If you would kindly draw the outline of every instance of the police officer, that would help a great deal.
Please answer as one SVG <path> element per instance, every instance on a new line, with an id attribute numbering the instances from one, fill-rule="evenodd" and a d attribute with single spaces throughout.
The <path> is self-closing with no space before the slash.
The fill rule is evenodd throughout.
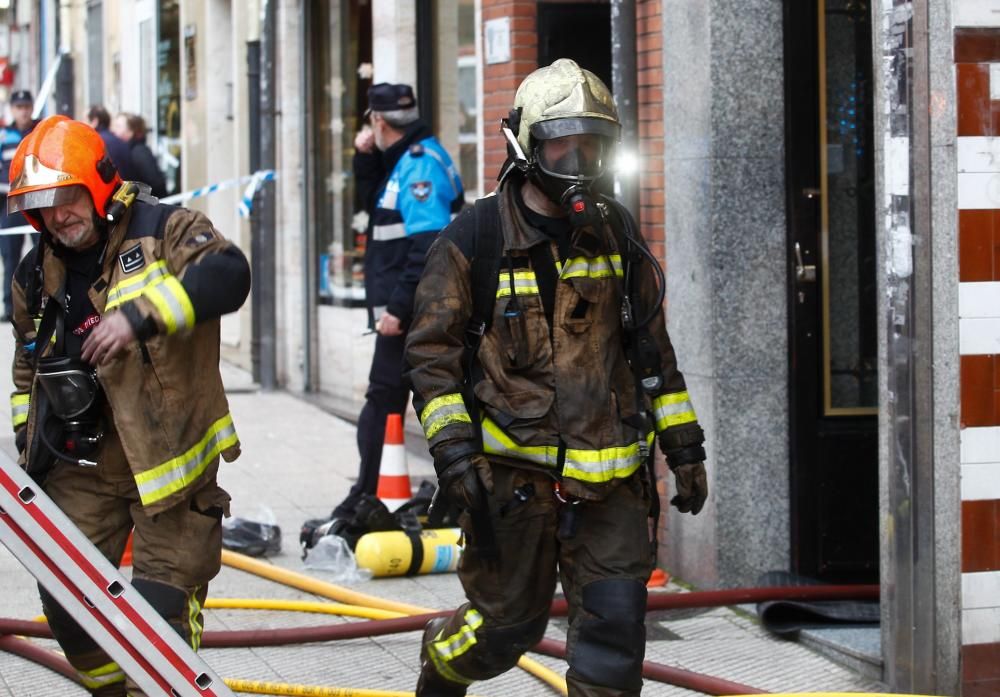
<path id="1" fill-rule="evenodd" d="M 19 143 L 34 127 L 37 122 L 32 118 L 33 104 L 34 100 L 29 90 L 17 90 L 10 97 L 10 108 L 14 120 L 11 124 L 0 129 L 0 182 L 8 182 L 10 165 Z M 0 235 L 0 253 L 4 266 L 3 289 L 4 310 L 0 321 L 10 321 L 13 311 L 13 301 L 11 293 L 11 284 L 15 268 L 20 261 L 25 235 L 21 234 Z M 5 205 L 0 207 L 0 228 L 11 228 L 26 225 L 28 221 L 20 214 L 8 215 Z M 5 195 L 0 201 L 0 204 L 5 204 Z"/>
<path id="2" fill-rule="evenodd" d="M 372 209 L 368 224 L 365 263 L 365 286 L 370 325 L 377 333 L 365 404 L 359 416 L 357 436 L 360 459 L 358 479 L 345 499 L 333 510 L 333 518 L 351 518 L 362 495 L 376 493 L 387 414 L 404 412 L 410 393 L 402 378 L 405 333 L 411 321 L 415 289 L 424 267 L 424 256 L 439 232 L 464 205 L 463 186 L 449 155 L 420 118 L 415 98 L 410 85 L 379 83 L 368 90 L 368 113 L 375 149 L 367 154 L 359 150 L 355 157 L 355 170 L 366 182 L 383 173 L 370 201 Z"/>
<path id="3" fill-rule="evenodd" d="M 465 695 L 468 684 L 504 673 L 543 636 L 557 579 L 561 579 L 570 610 L 567 683 L 571 697 L 639 695 L 645 644 L 646 583 L 656 558 L 649 522 L 655 494 L 647 454 L 655 436 L 676 478 L 674 504 L 683 512 L 699 513 L 707 495 L 703 437 L 667 332 L 660 304 L 658 270 L 626 210 L 596 192 L 621 130 L 610 91 L 595 75 L 564 58 L 527 76 L 520 86 L 507 121 L 509 159 L 497 191 L 448 227 L 431 249 L 419 287 L 406 351 L 417 407 L 442 488 L 464 511 L 460 519 L 467 540 L 458 570 L 468 601 L 451 616 L 430 621 L 425 631 L 417 696 L 434 697 Z M 490 250 L 490 238 L 498 241 L 486 322 L 475 317 L 482 276 L 476 265 Z M 476 348 L 472 370 L 463 365 Z"/>
<path id="4" fill-rule="evenodd" d="M 23 214 L 42 235 L 17 269 L 13 285 L 15 345 L 11 406 L 20 462 L 65 513 L 110 561 L 118 564 L 133 526 L 133 585 L 194 649 L 199 645 L 207 585 L 220 569 L 222 516 L 228 511 L 229 495 L 215 483 L 220 456 L 229 462 L 239 455 L 239 443 L 219 373 L 220 315 L 239 309 L 249 291 L 249 267 L 244 255 L 197 212 L 160 204 L 120 178 L 98 133 L 85 124 L 55 115 L 41 122 L 20 144 L 11 164 L 8 211 Z M 55 637 L 91 694 L 107 697 L 141 694 L 122 671 L 48 593 L 41 591 L 43 607 Z"/>

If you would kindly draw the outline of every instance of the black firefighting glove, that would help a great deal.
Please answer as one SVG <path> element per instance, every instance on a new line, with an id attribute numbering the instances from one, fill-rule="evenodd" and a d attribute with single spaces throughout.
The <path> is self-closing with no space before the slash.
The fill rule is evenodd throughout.
<path id="1" fill-rule="evenodd" d="M 670 503 L 677 508 L 679 512 L 685 513 L 689 512 L 693 515 L 697 515 L 702 509 L 708 495 L 707 475 L 703 461 L 681 465 L 673 469 L 675 480 L 676 495 L 671 499 Z"/>
<path id="2" fill-rule="evenodd" d="M 493 482 L 490 464 L 473 442 L 461 440 L 443 442 L 434 448 L 434 463 L 441 487 L 453 504 L 465 510 L 472 511 L 482 506 L 486 499 L 485 494 L 493 494 Z"/>
<path id="3" fill-rule="evenodd" d="M 707 474 L 704 464 L 705 457 L 703 432 L 698 423 L 669 428 L 659 436 L 659 444 L 666 457 L 668 466 L 675 476 L 676 495 L 669 501 L 682 513 L 690 512 L 694 516 L 700 512 L 708 496 Z"/>

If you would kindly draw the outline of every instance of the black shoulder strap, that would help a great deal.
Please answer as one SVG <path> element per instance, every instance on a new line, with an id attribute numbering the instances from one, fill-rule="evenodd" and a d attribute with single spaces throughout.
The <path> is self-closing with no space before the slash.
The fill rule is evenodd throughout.
<path id="1" fill-rule="evenodd" d="M 502 255 L 502 226 L 497 195 L 476 200 L 474 207 L 474 224 L 475 232 L 471 264 L 472 310 L 466 329 L 466 348 L 471 353 L 470 360 L 478 349 L 482 337 L 489 328 L 492 318 L 498 284 L 500 266 Z"/>
<path id="2" fill-rule="evenodd" d="M 36 373 L 38 368 L 38 362 L 44 350 L 55 337 L 54 355 L 61 356 L 64 352 L 64 320 L 65 312 L 61 305 L 56 301 L 50 298 L 45 307 L 36 332 L 35 341 L 34 362 Z"/>
<path id="3" fill-rule="evenodd" d="M 129 221 L 125 239 L 132 239 L 138 237 L 154 235 L 158 238 L 163 237 L 168 219 L 179 207 L 172 205 L 160 203 L 156 200 L 150 201 L 140 197 L 133 205 L 132 216 Z"/>

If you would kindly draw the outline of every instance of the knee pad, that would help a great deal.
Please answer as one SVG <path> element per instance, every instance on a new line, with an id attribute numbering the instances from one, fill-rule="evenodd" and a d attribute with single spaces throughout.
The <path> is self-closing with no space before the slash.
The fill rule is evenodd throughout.
<path id="1" fill-rule="evenodd" d="M 582 590 L 583 613 L 570 632 L 576 636 L 568 657 L 568 664 L 574 673 L 588 683 L 625 690 L 639 690 L 642 684 L 642 665 L 645 649 L 645 628 L 644 624 L 647 592 L 643 583 L 633 579 L 608 579 L 586 584 Z"/>
<path id="2" fill-rule="evenodd" d="M 178 587 L 161 582 L 142 578 L 136 578 L 131 581 L 133 586 L 154 609 L 162 617 L 196 650 L 199 646 L 202 628 L 200 619 L 201 605 L 197 598 Z"/>

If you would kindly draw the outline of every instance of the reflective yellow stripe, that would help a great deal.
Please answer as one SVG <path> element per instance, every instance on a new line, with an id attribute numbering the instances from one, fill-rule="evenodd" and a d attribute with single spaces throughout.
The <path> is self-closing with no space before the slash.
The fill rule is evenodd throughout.
<path id="1" fill-rule="evenodd" d="M 188 603 L 189 609 L 189 615 L 188 620 L 191 636 L 191 645 L 194 651 L 199 651 L 203 631 L 203 625 L 198 619 L 201 613 L 202 608 L 197 598 L 197 594 L 200 588 L 196 586 L 189 597 Z"/>
<path id="2" fill-rule="evenodd" d="M 178 279 L 170 273 L 164 260 L 158 260 L 137 276 L 128 278 L 116 285 L 109 292 L 105 311 L 109 311 L 141 296 L 147 297 L 157 310 L 169 334 L 194 325 L 195 317 L 193 306 L 187 293 Z"/>
<path id="3" fill-rule="evenodd" d="M 600 483 L 630 476 L 643 464 L 642 443 L 638 441 L 632 444 L 595 449 L 584 449 L 566 448 L 562 475 L 582 481 Z M 558 466 L 558 446 L 521 446 L 516 443 L 493 421 L 484 416 L 482 427 L 483 442 L 485 453 L 527 461 L 541 466 L 554 467 Z M 652 445 L 654 435 L 651 431 L 646 438 L 646 446 Z"/>
<path id="4" fill-rule="evenodd" d="M 453 682 L 468 685 L 474 681 L 459 674 L 448 664 L 465 653 L 477 643 L 475 632 L 483 623 L 483 618 L 479 612 L 470 608 L 464 615 L 465 622 L 456 633 L 444 639 L 437 638 L 431 644 L 429 655 L 438 673 L 443 677 Z"/>
<path id="5" fill-rule="evenodd" d="M 78 671 L 84 686 L 90 690 L 95 690 L 105 686 L 124 681 L 126 676 L 117 663 L 112 662 L 96 668 L 86 671 Z"/>
<path id="6" fill-rule="evenodd" d="M 623 277 L 623 270 L 619 254 L 589 258 L 585 257 L 577 257 L 566 260 L 563 264 L 557 266 L 560 270 L 560 278 L 565 279 L 577 277 L 602 278 L 614 276 Z"/>
<path id="7" fill-rule="evenodd" d="M 427 440 L 431 440 L 440 430 L 449 425 L 456 423 L 471 423 L 471 419 L 467 411 L 461 393 L 452 393 L 432 399 L 422 411 L 420 418 Z"/>
<path id="8" fill-rule="evenodd" d="M 697 417 L 687 391 L 658 396 L 653 399 L 653 407 L 656 432 L 661 432 L 669 427 L 697 421 Z"/>
<path id="9" fill-rule="evenodd" d="M 137 486 L 143 505 L 154 503 L 191 484 L 205 469 L 214 457 L 224 450 L 236 444 L 238 439 L 231 414 L 227 414 L 212 425 L 198 443 L 193 446 L 184 453 L 150 470 L 136 476 Z"/>
<path id="10" fill-rule="evenodd" d="M 514 289 L 517 295 L 539 295 L 539 290 L 535 274 L 533 270 L 514 271 Z M 500 271 L 498 285 L 496 295 L 497 298 L 511 296 L 510 271 Z"/>
<path id="11" fill-rule="evenodd" d="M 142 295 L 146 288 L 154 286 L 162 281 L 160 280 L 169 274 L 165 260 L 158 260 L 137 276 L 128 278 L 115 285 L 108 294 L 105 311 L 110 310 Z"/>
<path id="12" fill-rule="evenodd" d="M 12 427 L 16 428 L 27 421 L 30 404 L 30 393 L 14 393 L 11 397 Z"/>
<path id="13" fill-rule="evenodd" d="M 179 280 L 174 275 L 167 275 L 158 283 L 147 289 L 144 294 L 152 303 L 160 315 L 167 329 L 169 335 L 179 330 L 193 326 L 195 322 L 194 309 L 189 297 Z"/>

